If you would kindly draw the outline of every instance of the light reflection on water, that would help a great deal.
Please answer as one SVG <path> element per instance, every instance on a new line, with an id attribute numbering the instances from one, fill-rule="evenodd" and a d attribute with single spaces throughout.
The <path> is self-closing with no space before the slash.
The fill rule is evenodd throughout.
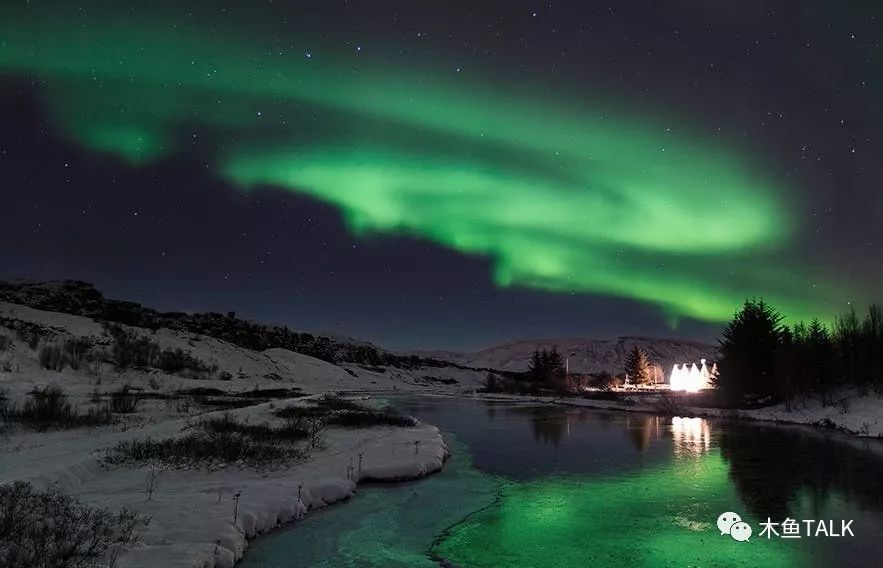
<path id="1" fill-rule="evenodd" d="M 674 447 L 674 453 L 675 457 L 699 456 L 708 452 L 711 448 L 711 425 L 707 419 L 699 417 L 682 417 L 676 416 L 671 419 L 671 429 Z"/>
<path id="2" fill-rule="evenodd" d="M 431 552 L 465 567 L 624 565 L 829 566 L 832 563 L 849 566 L 883 554 L 883 544 L 875 536 L 883 533 L 883 467 L 879 452 L 817 432 L 770 425 L 750 425 L 681 416 L 673 417 L 607 412 L 529 404 L 491 403 L 433 398 L 399 398 L 392 401 L 402 410 L 457 434 L 457 453 L 470 453 L 473 462 L 465 467 L 455 466 L 426 481 L 408 485 L 409 502 L 420 502 L 420 516 L 407 515 L 381 507 L 386 512 L 372 511 L 369 495 L 384 491 L 398 496 L 397 489 L 367 489 L 339 511 L 352 507 L 352 515 L 358 515 L 360 532 L 344 539 L 335 536 L 347 523 L 323 519 L 311 521 L 308 541 L 296 529 L 284 533 L 271 544 L 258 542 L 255 548 L 265 563 L 245 562 L 245 568 L 299 566 L 416 566 L 416 563 L 389 563 L 390 557 L 426 558 L 433 539 L 427 536 L 439 518 L 464 519 L 443 532 L 439 528 Z M 747 544 L 724 539 L 713 529 L 716 516 L 725 510 L 737 511 L 755 526 L 767 517 L 856 518 L 862 533 L 849 542 L 826 539 L 795 544 L 754 538 Z M 492 507 L 474 514 L 482 499 L 454 503 L 449 497 L 475 487 L 501 486 L 501 499 Z M 322 549 L 322 558 L 311 554 L 310 540 L 336 544 Z M 325 519 L 338 519 L 348 515 L 331 510 Z M 382 540 L 385 553 L 371 553 Z M 286 562 L 272 563 L 275 552 Z M 376 527 L 386 527 L 381 539 Z"/>

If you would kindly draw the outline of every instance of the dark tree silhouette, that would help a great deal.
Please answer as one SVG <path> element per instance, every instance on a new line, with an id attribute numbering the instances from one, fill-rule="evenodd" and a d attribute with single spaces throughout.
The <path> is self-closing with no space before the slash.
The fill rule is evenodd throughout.
<path id="1" fill-rule="evenodd" d="M 649 360 L 646 352 L 638 346 L 634 346 L 625 363 L 625 371 L 630 381 L 635 384 L 644 385 L 651 383 L 651 372 Z"/>
<path id="2" fill-rule="evenodd" d="M 883 308 L 876 304 L 870 306 L 864 320 L 859 320 L 854 310 L 842 316 L 835 321 L 832 339 L 836 350 L 838 371 L 844 383 L 856 386 L 863 390 L 873 386 L 879 390 L 883 382 L 883 331 Z"/>
<path id="3" fill-rule="evenodd" d="M 790 327 L 781 325 L 782 318 L 777 311 L 762 301 L 747 301 L 724 332 L 720 345 L 721 356 L 719 377 L 714 381 L 730 404 L 739 404 L 749 395 L 783 400 L 789 410 L 795 402 L 804 404 L 809 396 L 817 396 L 826 407 L 843 400 L 843 387 L 854 387 L 864 394 L 870 389 L 883 393 L 883 307 L 872 303 L 863 319 L 858 317 L 854 309 L 836 318 L 831 332 L 816 318 L 808 324 L 799 322 Z"/>
<path id="4" fill-rule="evenodd" d="M 553 347 L 551 351 L 544 349 L 540 352 L 538 349 L 532 354 L 528 369 L 528 375 L 532 384 L 536 390 L 542 387 L 555 388 L 562 384 L 566 375 L 564 361 L 556 347 Z"/>
<path id="5" fill-rule="evenodd" d="M 786 405 L 790 408 L 792 399 L 804 400 L 809 393 L 818 393 L 824 405 L 830 403 L 829 396 L 833 388 L 840 384 L 836 372 L 834 347 L 828 330 L 819 320 L 813 319 L 808 326 L 801 322 L 794 325 L 790 330 L 785 329 L 779 358 L 780 366 L 779 371 L 782 375 Z"/>
<path id="6" fill-rule="evenodd" d="M 738 403 L 747 395 L 779 397 L 783 394 L 782 376 L 777 371 L 779 367 L 779 349 L 783 340 L 782 315 L 762 300 L 747 300 L 724 331 L 720 346 L 721 357 L 718 376 L 715 380 L 715 385 L 720 388 L 729 402 Z"/>
<path id="7" fill-rule="evenodd" d="M 528 367 L 528 375 L 531 382 L 535 384 L 539 384 L 542 383 L 544 376 L 544 368 L 543 357 L 545 353 L 545 349 L 541 355 L 540 350 L 535 350 L 531 356 Z"/>
<path id="8" fill-rule="evenodd" d="M 552 350 L 550 351 L 546 360 L 546 383 L 550 385 L 563 379 L 566 373 L 564 359 L 557 350 L 557 347 L 553 346 Z"/>

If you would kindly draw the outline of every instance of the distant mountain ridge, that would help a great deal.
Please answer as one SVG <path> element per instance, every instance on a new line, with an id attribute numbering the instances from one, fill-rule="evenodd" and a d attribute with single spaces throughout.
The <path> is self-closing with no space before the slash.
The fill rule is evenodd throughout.
<path id="1" fill-rule="evenodd" d="M 239 318 L 232 311 L 225 314 L 214 312 L 199 313 L 161 312 L 134 302 L 106 298 L 92 283 L 69 279 L 49 281 L 20 280 L 0 281 L 0 301 L 29 307 L 38 310 L 63 313 L 90 318 L 100 322 L 108 322 L 154 330 L 162 328 L 210 336 L 255 351 L 282 348 L 335 364 L 350 363 L 371 367 L 393 367 L 401 369 L 413 369 L 419 367 L 452 367 L 467 370 L 488 371 L 492 369 L 469 369 L 459 364 L 411 354 L 399 354 L 380 348 L 369 342 L 356 339 L 296 332 L 285 326 L 259 324 Z"/>
<path id="2" fill-rule="evenodd" d="M 675 363 L 698 362 L 704 358 L 714 362 L 718 356 L 718 348 L 710 344 L 696 341 L 645 337 L 620 337 L 615 339 L 566 338 L 555 339 L 521 340 L 499 345 L 473 352 L 427 351 L 418 353 L 423 356 L 446 360 L 469 367 L 498 369 L 513 372 L 526 371 L 532 353 L 536 350 L 556 348 L 568 360 L 569 371 L 581 373 L 620 372 L 625 368 L 625 361 L 630 351 L 636 346 L 645 350 L 651 362 L 660 364 L 667 374 Z"/>
<path id="3" fill-rule="evenodd" d="M 224 314 L 212 312 L 204 313 L 161 312 L 134 302 L 108 299 L 90 283 L 76 280 L 38 281 L 14 280 L 0 282 L 0 301 L 27 306 L 36 309 L 63 313 L 153 330 L 163 328 L 212 336 L 246 348 L 258 351 L 274 348 L 284 348 L 330 362 L 352 362 L 361 364 L 401 366 L 407 358 L 384 351 L 367 342 L 347 342 L 324 336 L 295 332 L 285 326 L 263 325 L 236 318 L 234 311 Z"/>
<path id="4" fill-rule="evenodd" d="M 516 341 L 472 352 L 432 351 L 394 353 L 362 340 L 295 332 L 284 326 L 263 325 L 237 318 L 234 312 L 224 314 L 212 312 L 204 313 L 161 312 L 134 302 L 108 299 L 90 283 L 77 280 L 40 281 L 15 280 L 0 282 L 0 301 L 23 305 L 36 309 L 82 316 L 104 321 L 151 329 L 165 328 L 211 336 L 256 351 L 277 348 L 283 348 L 330 362 L 406 368 L 454 366 L 464 369 L 496 371 L 516 373 L 525 371 L 533 350 L 556 347 L 568 361 L 570 371 L 589 373 L 610 372 L 615 373 L 623 371 L 628 352 L 637 344 L 647 352 L 652 362 L 660 364 L 667 374 L 673 364 L 717 358 L 717 347 L 695 341 L 640 337 L 624 337 L 608 340 L 573 338 Z"/>

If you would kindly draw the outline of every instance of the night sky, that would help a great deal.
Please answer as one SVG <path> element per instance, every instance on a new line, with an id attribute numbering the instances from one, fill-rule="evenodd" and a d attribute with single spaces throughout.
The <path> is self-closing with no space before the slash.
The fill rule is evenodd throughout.
<path id="1" fill-rule="evenodd" d="M 415 2 L 364 1 L 58 2 L 4 0 L 0 13 L 0 278 L 88 279 L 109 295 L 163 309 L 223 311 L 304 330 L 350 335 L 393 347 L 471 348 L 524 337 L 651 335 L 712 339 L 745 298 L 763 297 L 793 319 L 823 318 L 879 298 L 883 279 L 883 84 L 883 7 L 878 1 L 822 2 L 729 1 Z"/>

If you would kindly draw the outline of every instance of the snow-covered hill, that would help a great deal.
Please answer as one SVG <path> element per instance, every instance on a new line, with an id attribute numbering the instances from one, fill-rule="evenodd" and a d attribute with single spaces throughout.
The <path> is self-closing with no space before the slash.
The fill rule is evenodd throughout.
<path id="1" fill-rule="evenodd" d="M 102 325 L 92 318 L 36 309 L 0 301 L 0 334 L 9 338 L 12 346 L 0 354 L 0 386 L 17 394 L 63 380 L 70 392 L 84 396 L 93 389 L 96 380 L 105 387 L 125 384 L 159 394 L 193 388 L 211 388 L 231 392 L 278 388 L 298 388 L 309 394 L 330 391 L 443 391 L 472 390 L 482 383 L 486 373 L 453 367 L 425 367 L 417 365 L 404 368 L 347 363 L 335 364 L 284 348 L 274 348 L 257 351 L 212 336 L 164 328 L 153 330 L 130 326 L 121 326 L 136 337 L 148 339 L 164 350 L 180 350 L 196 360 L 217 368 L 215 373 L 197 380 L 155 368 L 130 369 L 123 373 L 117 372 L 110 361 L 99 361 L 94 368 L 57 372 L 41 368 L 39 360 L 44 345 L 62 345 L 67 339 L 84 339 L 107 358 L 113 342 Z M 26 332 L 39 334 L 33 347 L 16 336 Z"/>
<path id="2" fill-rule="evenodd" d="M 622 372 L 629 351 L 636 345 L 644 349 L 653 361 L 667 373 L 673 364 L 718 358 L 716 346 L 694 341 L 643 337 L 622 337 L 615 339 L 572 338 L 517 341 L 469 353 L 438 351 L 395 353 L 359 339 L 330 335 L 314 335 L 237 318 L 235 314 L 159 312 L 132 302 L 108 299 L 90 283 L 72 280 L 46 282 L 24 281 L 0 281 L 0 301 L 44 311 L 85 317 L 90 321 L 108 321 L 156 331 L 160 336 L 183 336 L 212 337 L 236 350 L 265 354 L 278 348 L 323 360 L 348 370 L 349 378 L 340 376 L 328 385 L 343 389 L 348 388 L 377 390 L 399 381 L 424 386 L 444 384 L 477 385 L 483 378 L 483 370 L 524 371 L 533 350 L 556 347 L 567 358 L 571 372 Z M 351 385 L 354 375 L 370 377 L 369 381 Z"/>
<path id="3" fill-rule="evenodd" d="M 138 525 L 139 543 L 120 558 L 120 567 L 230 568 L 243 554 L 248 538 L 304 516 L 306 511 L 351 497 L 359 481 L 415 479 L 439 470 L 448 452 L 438 428 L 424 424 L 401 427 L 328 428 L 310 454 L 282 466 L 253 467 L 241 462 L 173 465 L 160 462 L 111 464 L 104 459 L 120 443 L 175 440 L 200 430 L 202 421 L 227 417 L 245 426 L 279 423 L 275 409 L 307 404 L 307 394 L 334 391 L 452 391 L 477 384 L 484 374 L 457 369 L 391 368 L 336 364 L 279 347 L 258 351 L 221 339 L 184 330 L 103 324 L 92 318 L 0 302 L 0 485 L 26 480 L 38 489 L 56 488 L 89 506 L 118 510 L 121 506 L 151 518 L 149 525 Z M 29 422 L 12 420 L 13 415 L 37 399 L 43 387 L 61 388 L 63 400 L 78 417 L 95 416 L 107 419 L 35 428 Z M 121 345 L 128 343 L 132 351 L 151 351 L 149 362 L 119 365 Z M 129 388 L 136 403 L 127 411 L 113 408 L 112 399 Z M 155 496 L 145 497 L 144 485 L 151 474 L 160 476 Z M 55 352 L 69 357 L 55 369 L 47 355 Z M 169 362 L 184 362 L 190 368 L 179 368 Z M 84 354 L 80 362 L 72 362 L 77 352 Z"/>
<path id="4" fill-rule="evenodd" d="M 495 346 L 471 353 L 443 352 L 425 352 L 420 354 L 474 368 L 489 368 L 510 371 L 523 371 L 527 369 L 531 354 L 536 350 L 556 348 L 568 360 L 570 372 L 593 373 L 605 372 L 617 373 L 623 371 L 628 354 L 636 345 L 645 350 L 653 363 L 659 363 L 667 373 L 675 363 L 696 362 L 703 358 L 713 361 L 717 359 L 717 346 L 695 341 L 642 337 L 621 337 L 616 339 L 605 340 L 581 338 L 571 338 L 518 341 Z"/>

